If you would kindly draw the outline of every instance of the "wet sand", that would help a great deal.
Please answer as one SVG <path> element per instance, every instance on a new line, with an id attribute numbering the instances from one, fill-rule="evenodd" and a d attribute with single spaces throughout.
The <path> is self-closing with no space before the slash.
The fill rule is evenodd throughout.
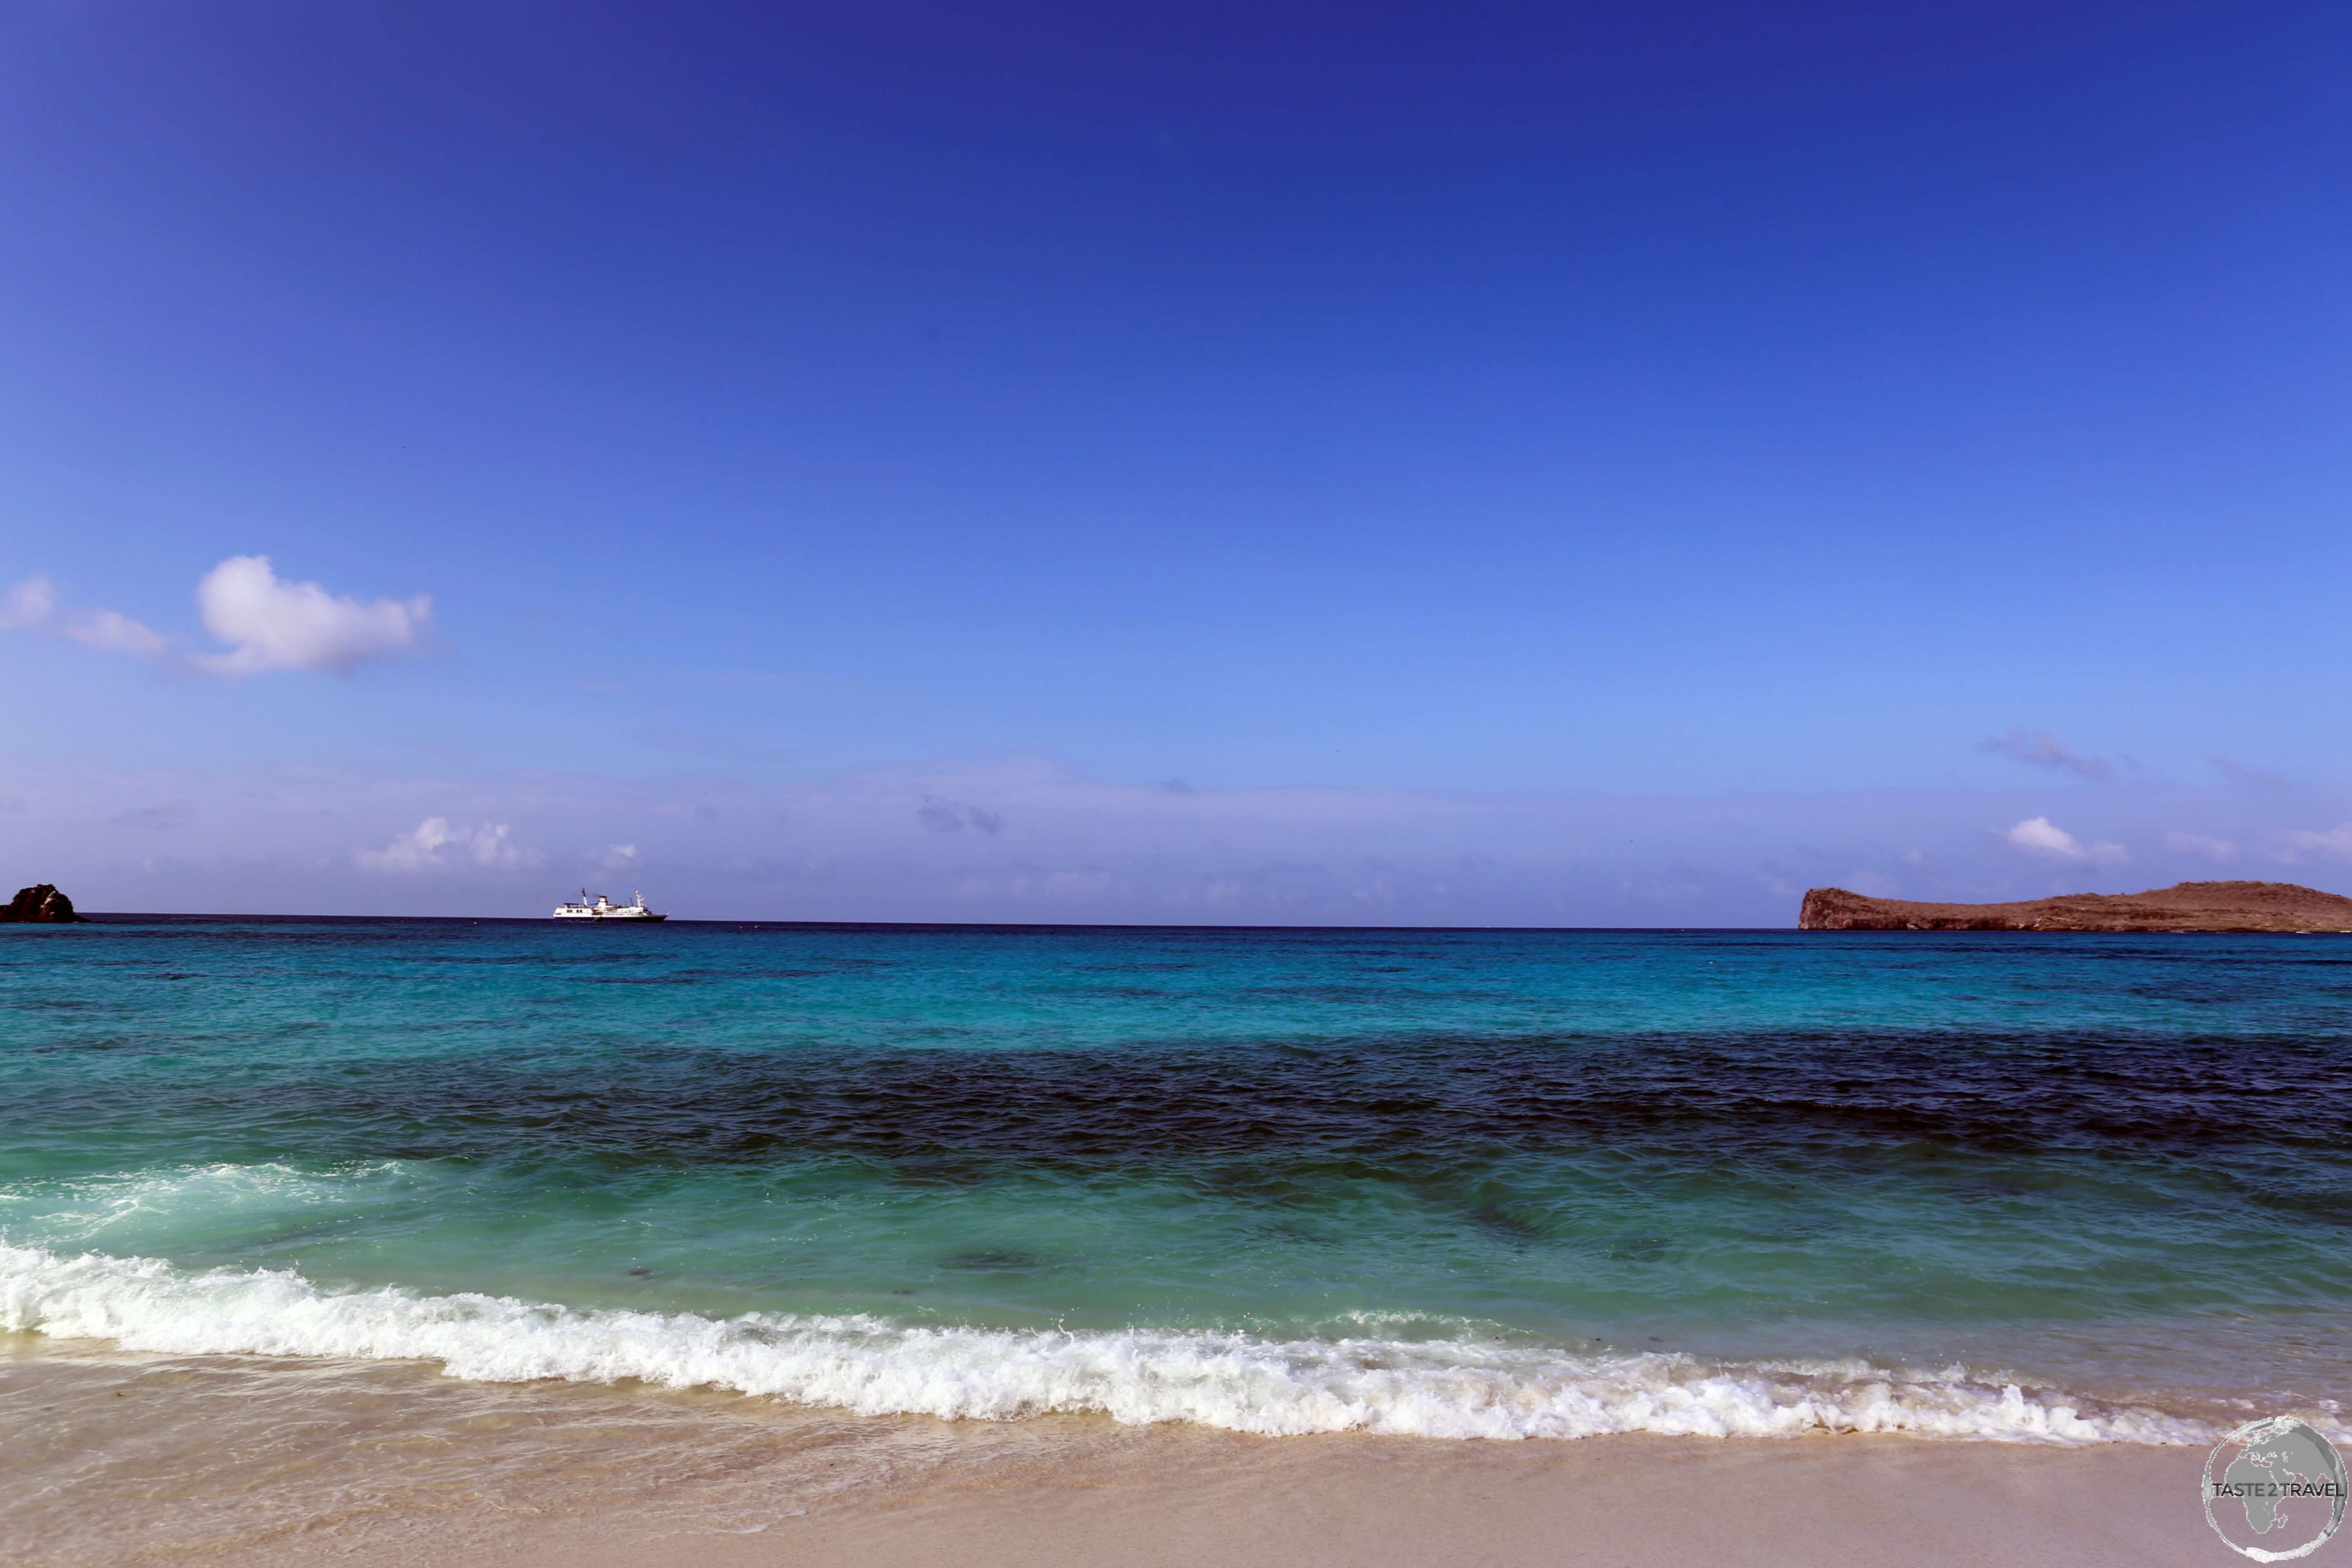
<path id="1" fill-rule="evenodd" d="M 553 1522 L 481 1542 L 451 1561 L 523 1565 L 784 1565 L 1082 1563 L 1124 1564 L 1515 1565 L 1698 1563 L 1712 1564 L 2189 1564 L 2231 1560 L 2205 1525 L 2196 1499 L 2201 1456 L 2156 1450 L 2026 1451 L 1869 1438 L 1779 1441 L 1605 1438 L 1547 1445 L 1463 1445 L 1450 1452 L 1425 1442 L 1306 1440 L 1253 1444 L 1212 1458 L 1176 1443 L 1163 1463 L 1109 1474 L 1082 1463 L 1059 1475 L 785 1521 L 754 1534 L 628 1538 L 625 1519 Z M 419 1541 L 406 1562 L 430 1561 L 430 1542 Z"/>
<path id="2" fill-rule="evenodd" d="M 1090 1417 L 992 1423 L 856 1417 L 722 1395 L 623 1387 L 460 1384 L 415 1363 L 297 1363 L 132 1354 L 15 1340 L 0 1361 L 0 1560 L 30 1563 L 477 1564 L 534 1568 L 827 1568 L 834 1564 L 2217 1564 L 2237 1560 L 2208 1531 L 2197 1496 L 2203 1450 L 2116 1446 L 2069 1448 L 1853 1436 L 1725 1440 L 1632 1437 L 1505 1443 L 1342 1436 L 1265 1439 L 1178 1426 L 1129 1428 Z"/>

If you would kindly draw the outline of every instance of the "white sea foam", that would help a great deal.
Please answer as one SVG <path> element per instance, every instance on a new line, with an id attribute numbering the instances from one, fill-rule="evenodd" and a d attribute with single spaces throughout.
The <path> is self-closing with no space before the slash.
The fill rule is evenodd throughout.
<path id="1" fill-rule="evenodd" d="M 1238 1333 L 1144 1329 L 1074 1332 L 906 1326 L 873 1317 L 751 1314 L 721 1321 L 689 1313 L 578 1310 L 478 1294 L 420 1295 L 400 1289 L 327 1292 L 289 1270 L 188 1272 L 156 1260 L 0 1245 L 0 1330 L 109 1341 L 142 1352 L 430 1360 L 457 1378 L 497 1383 L 551 1379 L 713 1387 L 858 1412 L 1008 1420 L 1052 1413 L 1101 1413 L 1127 1424 L 1179 1421 L 1270 1436 L 1345 1431 L 1506 1439 L 1632 1433 L 1725 1436 L 1852 1432 L 2042 1443 L 2208 1443 L 2219 1434 L 2203 1422 L 1979 1382 L 1964 1371 L 1901 1374 L 1857 1362 L 1708 1363 L 1678 1353 L 1570 1353 L 1466 1339 L 1406 1342 L 1370 1337 L 1280 1342 Z"/>
<path id="2" fill-rule="evenodd" d="M 141 1245 L 141 1227 L 182 1223 L 192 1215 L 213 1216 L 302 1213 L 331 1205 L 346 1209 L 356 1201 L 398 1201 L 409 1168 L 400 1161 L 373 1161 L 316 1173 L 273 1163 L 194 1164 L 29 1184 L 21 1190 L 0 1189 L 0 1234 L 56 1247 Z"/>

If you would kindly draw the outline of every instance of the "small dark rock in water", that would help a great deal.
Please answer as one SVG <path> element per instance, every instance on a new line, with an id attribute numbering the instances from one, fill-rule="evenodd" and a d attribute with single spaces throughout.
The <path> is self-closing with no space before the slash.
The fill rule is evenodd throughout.
<path id="1" fill-rule="evenodd" d="M 0 910 L 0 923 L 87 923 L 86 918 L 75 913 L 71 900 L 53 885 L 39 884 L 20 889 L 10 903 Z"/>
<path id="2" fill-rule="evenodd" d="M 946 1260 L 945 1267 L 950 1268 L 982 1272 L 1024 1272 L 1043 1268 L 1048 1261 L 1036 1254 L 1016 1249 L 986 1249 L 961 1253 Z"/>

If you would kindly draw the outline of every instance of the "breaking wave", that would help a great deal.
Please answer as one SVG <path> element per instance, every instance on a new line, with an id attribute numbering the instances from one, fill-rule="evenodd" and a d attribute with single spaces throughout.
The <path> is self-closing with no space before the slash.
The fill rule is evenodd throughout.
<path id="1" fill-rule="evenodd" d="M 183 1270 L 158 1260 L 0 1245 L 0 1330 L 103 1340 L 144 1352 L 431 1361 L 457 1378 L 502 1383 L 545 1379 L 715 1388 L 866 1414 L 1008 1420 L 1055 1413 L 1102 1414 L 1129 1425 L 1177 1421 L 1268 1436 L 1353 1431 L 1451 1438 L 1562 1438 L 1620 1433 L 1727 1436 L 1845 1432 L 2058 1444 L 2211 1442 L 2218 1434 L 2204 1422 L 1979 1381 L 1958 1367 L 1935 1375 L 1890 1372 L 1858 1362 L 1710 1363 L 1675 1352 L 1571 1354 L 1469 1339 L 1406 1342 L 1368 1337 L 1280 1342 L 1234 1332 L 1143 1329 L 1079 1332 L 902 1325 L 871 1316 L 751 1314 L 721 1320 L 688 1313 L 580 1310 L 478 1294 L 421 1295 L 398 1289 L 325 1291 L 289 1270 Z"/>

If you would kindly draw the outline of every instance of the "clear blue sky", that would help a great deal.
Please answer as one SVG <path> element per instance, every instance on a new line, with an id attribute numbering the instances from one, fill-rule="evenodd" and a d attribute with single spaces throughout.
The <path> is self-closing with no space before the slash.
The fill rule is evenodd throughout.
<path id="1" fill-rule="evenodd" d="M 533 913 L 587 878 L 724 917 L 1767 923 L 1816 880 L 1926 897 L 1993 897 L 2222 874 L 2351 881 L 2351 500 L 2352 10 L 2325 4 L 1111 7 L 0 4 L 0 584 L 37 583 L 0 634 L 0 876 L 58 880 L 93 907 Z M 295 635 L 297 583 L 336 599 L 431 603 L 389 629 Z M 237 632 L 198 608 L 207 573 L 249 555 L 272 563 Z"/>

